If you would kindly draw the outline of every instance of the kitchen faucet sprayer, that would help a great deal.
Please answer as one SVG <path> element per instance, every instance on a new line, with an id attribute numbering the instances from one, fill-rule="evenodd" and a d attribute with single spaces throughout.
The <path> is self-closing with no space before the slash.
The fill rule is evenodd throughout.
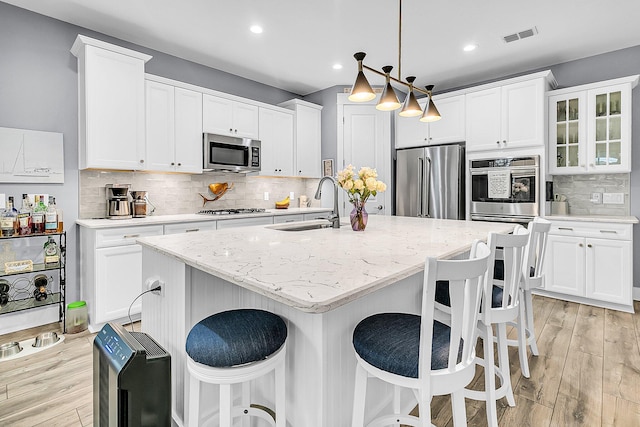
<path id="1" fill-rule="evenodd" d="M 314 198 L 317 200 L 320 200 L 322 193 L 322 186 L 325 180 L 329 180 L 333 183 L 334 187 L 334 205 L 333 210 L 331 214 L 328 219 L 332 224 L 332 228 L 340 228 L 340 221 L 338 205 L 338 183 L 333 177 L 329 176 L 325 176 L 320 179 Z"/>

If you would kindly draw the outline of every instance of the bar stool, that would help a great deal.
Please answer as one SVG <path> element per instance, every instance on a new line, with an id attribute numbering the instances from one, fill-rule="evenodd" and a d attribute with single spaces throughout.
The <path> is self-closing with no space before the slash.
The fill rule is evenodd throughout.
<path id="1" fill-rule="evenodd" d="M 237 309 L 214 314 L 198 322 L 190 331 L 186 340 L 187 368 L 189 375 L 188 418 L 187 423 L 188 427 L 199 426 L 200 383 L 219 384 L 220 390 L 219 427 L 228 427 L 232 426 L 232 419 L 239 416 L 256 416 L 266 421 L 273 427 L 286 427 L 285 400 L 285 367 L 287 327 L 283 319 L 273 313 L 256 309 Z M 271 372 L 275 370 L 275 415 L 270 414 L 266 408 L 251 405 L 249 387 L 249 382 Z M 242 384 L 242 396 L 240 405 L 233 405 L 232 384 Z"/>
<path id="2" fill-rule="evenodd" d="M 394 385 L 393 413 L 380 416 L 366 425 L 373 426 L 382 426 L 403 424 L 417 427 L 431 425 L 430 404 L 433 395 L 452 394 L 454 426 L 466 426 L 466 411 L 464 399 L 464 387 L 470 383 L 475 373 L 475 344 L 477 337 L 477 324 L 483 285 L 485 280 L 490 252 L 484 243 L 477 241 L 472 245 L 470 260 L 438 260 L 434 258 L 426 258 L 422 297 L 421 314 L 395 313 L 381 313 L 367 317 L 358 324 L 353 333 L 353 344 L 357 361 L 352 422 L 352 427 L 360 427 L 364 425 L 367 378 L 371 376 Z M 447 280 L 450 284 L 451 315 L 447 324 L 442 323 L 435 318 L 434 303 L 437 280 Z M 412 389 L 419 406 L 419 416 L 408 415 L 409 410 L 401 411 L 400 386 Z"/>
<path id="3" fill-rule="evenodd" d="M 533 355 L 537 356 L 539 352 L 537 346 L 534 324 L 532 298 L 532 290 L 543 286 L 544 274 L 544 264 L 547 238 L 551 225 L 550 221 L 537 217 L 528 224 L 529 238 L 523 258 L 521 297 L 519 316 L 516 325 L 519 334 L 524 336 L 516 340 L 507 340 L 509 346 L 518 346 L 522 374 L 529 379 L 530 373 L 527 355 L 527 346 L 529 346 Z M 502 275 L 502 260 L 496 260 L 496 279 Z"/>

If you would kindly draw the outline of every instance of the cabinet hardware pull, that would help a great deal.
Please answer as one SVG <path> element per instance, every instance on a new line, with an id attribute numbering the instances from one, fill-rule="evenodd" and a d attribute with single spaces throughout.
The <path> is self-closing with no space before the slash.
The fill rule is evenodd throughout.
<path id="1" fill-rule="evenodd" d="M 499 145 L 500 143 L 500 141 L 496 141 L 496 144 Z"/>
<path id="2" fill-rule="evenodd" d="M 505 140 L 503 140 L 503 144 L 506 144 L 508 142 Z"/>
<path id="3" fill-rule="evenodd" d="M 172 161 L 170 165 L 173 166 L 176 164 L 173 162 Z"/>
<path id="4" fill-rule="evenodd" d="M 608 233 L 617 234 L 617 231 L 613 230 L 600 230 L 601 233 Z"/>
<path id="5" fill-rule="evenodd" d="M 592 244 L 588 244 L 587 247 L 591 248 L 592 246 Z"/>
<path id="6" fill-rule="evenodd" d="M 573 228 L 569 227 L 558 227 L 559 230 L 562 230 L 573 231 Z"/>
<path id="7" fill-rule="evenodd" d="M 579 245 L 579 247 L 583 247 L 584 246 L 581 242 Z"/>
<path id="8" fill-rule="evenodd" d="M 133 234 L 129 235 L 124 235 L 123 238 L 135 238 L 140 237 L 140 234 Z"/>
<path id="9" fill-rule="evenodd" d="M 285 220 L 285 222 L 288 222 L 286 223 L 290 222 L 294 222 L 294 220 L 292 219 L 288 220 Z"/>
<path id="10" fill-rule="evenodd" d="M 195 232 L 199 231 L 199 228 L 194 228 L 196 229 L 188 229 L 184 231 L 186 232 Z"/>

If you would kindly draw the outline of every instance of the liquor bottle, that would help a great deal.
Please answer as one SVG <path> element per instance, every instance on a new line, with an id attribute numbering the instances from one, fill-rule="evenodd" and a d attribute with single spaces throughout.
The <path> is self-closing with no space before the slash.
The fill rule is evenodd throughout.
<path id="1" fill-rule="evenodd" d="M 0 230 L 2 237 L 9 237 L 17 235 L 18 226 L 17 225 L 17 210 L 13 206 L 13 197 L 9 196 L 6 208 L 0 220 Z"/>
<path id="2" fill-rule="evenodd" d="M 32 209 L 27 194 L 23 194 L 22 205 L 18 215 L 18 219 L 19 227 L 18 233 L 21 235 L 28 235 L 32 233 L 33 224 L 32 223 Z"/>
<path id="3" fill-rule="evenodd" d="M 40 234 L 45 232 L 45 221 L 46 207 L 40 199 L 40 195 L 35 195 L 34 199 L 35 203 L 34 204 L 32 216 L 33 226 L 33 232 L 36 234 Z"/>
<path id="4" fill-rule="evenodd" d="M 52 267 L 57 266 L 60 260 L 60 250 L 56 242 L 52 236 L 48 236 L 48 240 L 44 245 L 44 261 L 45 267 Z"/>
<path id="5" fill-rule="evenodd" d="M 63 211 L 62 209 L 57 207 L 57 222 L 58 220 L 57 227 L 57 231 L 58 233 L 62 233 L 64 229 L 63 226 Z"/>
<path id="6" fill-rule="evenodd" d="M 45 233 L 56 233 L 58 226 L 57 211 L 55 203 L 55 200 L 53 196 L 49 196 L 49 201 L 47 210 L 45 216 Z"/>

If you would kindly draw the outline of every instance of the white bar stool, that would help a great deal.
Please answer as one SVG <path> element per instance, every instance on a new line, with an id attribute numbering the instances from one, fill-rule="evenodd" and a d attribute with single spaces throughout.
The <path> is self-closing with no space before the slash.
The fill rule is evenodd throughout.
<path id="1" fill-rule="evenodd" d="M 240 309 L 218 313 L 201 320 L 191 329 L 186 340 L 187 362 L 187 370 L 189 374 L 188 417 L 185 424 L 190 427 L 199 425 L 200 411 L 200 382 L 220 385 L 219 427 L 231 427 L 233 418 L 245 417 L 243 425 L 248 426 L 250 415 L 267 421 L 272 427 L 286 427 L 285 400 L 285 370 L 287 327 L 282 318 L 270 312 L 254 309 Z M 270 373 L 275 371 L 275 413 L 260 405 L 252 405 L 250 398 L 250 381 Z M 235 384 L 242 384 L 242 395 L 240 404 L 234 406 L 231 386 Z"/>

